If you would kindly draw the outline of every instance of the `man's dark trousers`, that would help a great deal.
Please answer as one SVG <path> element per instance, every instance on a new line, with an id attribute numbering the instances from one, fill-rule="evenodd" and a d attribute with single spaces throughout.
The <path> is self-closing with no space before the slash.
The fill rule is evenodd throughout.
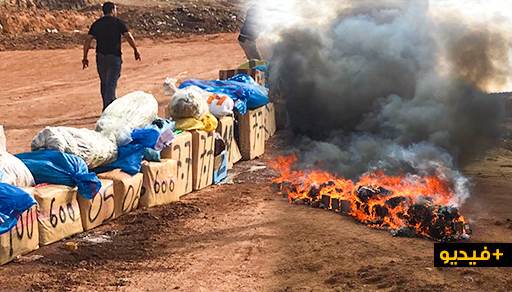
<path id="1" fill-rule="evenodd" d="M 121 72 L 122 59 L 121 57 L 110 54 L 107 55 L 97 54 L 96 58 L 97 64 L 97 69 L 101 82 L 101 92 L 103 100 L 103 110 L 105 110 L 108 105 L 116 99 L 116 92 L 117 82 L 120 76 Z"/>

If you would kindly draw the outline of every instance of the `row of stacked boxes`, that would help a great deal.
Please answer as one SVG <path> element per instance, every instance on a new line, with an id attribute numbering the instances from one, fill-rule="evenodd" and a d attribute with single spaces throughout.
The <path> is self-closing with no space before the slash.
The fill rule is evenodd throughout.
<path id="1" fill-rule="evenodd" d="M 79 195 L 76 188 L 58 185 L 40 185 L 33 188 L 22 188 L 36 199 L 38 205 L 22 213 L 16 226 L 8 232 L 0 235 L 0 265 L 8 262 L 19 256 L 35 250 L 41 245 L 47 245 L 84 231 L 92 229 L 141 207 L 150 207 L 178 201 L 180 197 L 193 191 L 202 189 L 220 181 L 227 176 L 227 170 L 232 168 L 235 163 L 241 160 L 250 160 L 262 155 L 265 150 L 265 141 L 276 132 L 276 110 L 274 104 L 270 103 L 259 108 L 247 111 L 245 115 L 237 115 L 239 144 L 235 138 L 235 116 L 226 116 L 220 119 L 217 130 L 225 142 L 225 150 L 214 158 L 215 133 L 202 131 L 191 131 L 178 134 L 172 144 L 161 152 L 161 162 L 151 162 L 143 161 L 140 173 L 133 176 L 118 170 L 98 174 L 102 184 L 100 191 L 93 199 L 86 199 Z"/>

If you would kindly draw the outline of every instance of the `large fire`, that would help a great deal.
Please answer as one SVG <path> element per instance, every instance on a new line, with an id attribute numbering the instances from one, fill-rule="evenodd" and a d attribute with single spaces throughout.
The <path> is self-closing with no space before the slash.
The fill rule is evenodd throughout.
<path id="1" fill-rule="evenodd" d="M 315 207 L 324 208 L 350 215 L 360 221 L 371 227 L 391 230 L 395 236 L 423 236 L 440 241 L 448 241 L 469 238 L 470 231 L 469 226 L 453 204 L 457 204 L 457 197 L 454 192 L 451 183 L 438 176 L 403 175 L 388 176 L 380 171 L 366 173 L 360 176 L 357 182 L 339 177 L 324 171 L 313 170 L 309 171 L 300 171 L 291 169 L 297 160 L 296 156 L 278 157 L 276 162 L 270 163 L 272 167 L 280 172 L 280 176 L 272 180 L 272 186 L 278 194 L 288 197 L 290 202 L 300 204 L 307 204 Z"/>

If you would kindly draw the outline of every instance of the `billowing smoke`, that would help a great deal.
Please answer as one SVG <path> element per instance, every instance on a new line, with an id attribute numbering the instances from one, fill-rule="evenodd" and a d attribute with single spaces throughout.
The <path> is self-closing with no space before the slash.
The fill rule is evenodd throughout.
<path id="1" fill-rule="evenodd" d="M 379 169 L 391 174 L 401 171 L 415 175 L 436 174 L 450 180 L 462 201 L 467 197 L 469 183 L 457 169 L 470 158 L 474 157 L 497 145 L 504 130 L 504 101 L 485 93 L 488 88 L 505 85 L 511 69 L 508 53 L 511 39 L 497 29 L 483 23 L 471 24 L 454 14 L 434 15 L 428 1 L 354 1 L 338 13 L 327 26 L 301 25 L 284 30 L 281 34 L 281 41 L 276 45 L 270 68 L 270 87 L 282 81 L 287 85 L 285 95 L 293 131 L 296 135 L 295 147 L 299 150 L 300 167 L 319 167 L 349 178 L 355 178 L 368 170 Z"/>

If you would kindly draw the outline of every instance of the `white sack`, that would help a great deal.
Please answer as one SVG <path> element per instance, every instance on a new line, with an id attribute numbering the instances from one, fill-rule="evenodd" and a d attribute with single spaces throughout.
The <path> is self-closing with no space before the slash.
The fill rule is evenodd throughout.
<path id="1" fill-rule="evenodd" d="M 168 116 L 175 120 L 183 118 L 192 118 L 201 119 L 209 113 L 208 105 L 206 102 L 207 97 L 204 95 L 209 93 L 196 86 L 189 86 L 178 90 L 173 96 L 168 106 L 167 111 Z"/>
<path id="2" fill-rule="evenodd" d="M 3 126 L 0 126 L 0 182 L 10 184 L 19 187 L 27 187 L 34 186 L 35 182 L 33 176 L 29 170 L 26 166 L 21 160 L 14 156 L 10 154 L 6 151 L 6 138 L 4 133 Z"/>
<path id="3" fill-rule="evenodd" d="M 136 91 L 115 100 L 107 107 L 96 124 L 94 130 L 103 134 L 108 137 L 112 137 L 113 136 L 118 145 L 123 145 L 128 144 L 131 140 L 131 130 L 145 127 L 155 120 L 158 114 L 158 102 L 152 95 L 141 91 Z"/>
<path id="4" fill-rule="evenodd" d="M 76 155 L 84 159 L 90 170 L 98 166 L 112 162 L 117 158 L 117 146 L 115 142 L 100 133 L 84 128 L 79 129 L 68 127 L 46 127 L 32 140 L 31 147 L 33 151 L 45 149 L 60 151 Z"/>

